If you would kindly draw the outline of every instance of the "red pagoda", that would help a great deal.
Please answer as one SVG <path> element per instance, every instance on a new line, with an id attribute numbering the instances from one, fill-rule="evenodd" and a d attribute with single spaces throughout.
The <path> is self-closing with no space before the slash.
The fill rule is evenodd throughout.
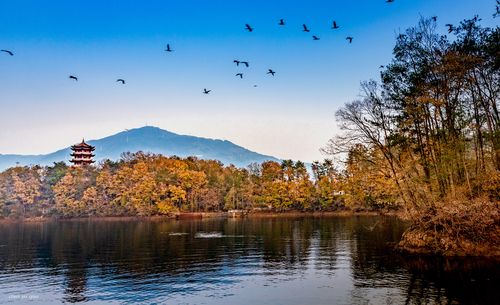
<path id="1" fill-rule="evenodd" d="M 74 166 L 83 166 L 92 164 L 95 161 L 92 159 L 95 155 L 92 153 L 95 149 L 95 147 L 88 144 L 83 140 L 80 144 L 77 144 L 70 147 L 73 152 L 71 155 L 73 158 L 69 161 L 72 162 Z"/>

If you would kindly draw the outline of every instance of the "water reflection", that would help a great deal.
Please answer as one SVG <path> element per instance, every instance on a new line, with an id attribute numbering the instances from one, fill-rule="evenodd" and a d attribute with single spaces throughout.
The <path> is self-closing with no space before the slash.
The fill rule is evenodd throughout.
<path id="1" fill-rule="evenodd" d="M 59 302 L 123 303 L 142 302 L 148 303 L 227 304 L 413 304 L 494 304 L 500 297 L 497 287 L 500 272 L 498 264 L 481 259 L 453 260 L 402 257 L 391 251 L 391 245 L 398 240 L 405 226 L 394 218 L 350 217 L 339 218 L 240 219 L 177 221 L 72 221 L 17 224 L 0 224 L 0 298 L 0 302 L 53 304 Z"/>

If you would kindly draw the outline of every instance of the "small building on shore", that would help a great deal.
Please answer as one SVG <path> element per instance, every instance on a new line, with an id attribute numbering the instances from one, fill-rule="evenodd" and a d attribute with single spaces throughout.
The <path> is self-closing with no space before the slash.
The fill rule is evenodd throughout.
<path id="1" fill-rule="evenodd" d="M 249 212 L 248 210 L 240 210 L 235 209 L 231 210 L 228 210 L 227 215 L 228 213 L 228 217 L 233 218 L 241 218 L 246 216 L 250 213 Z"/>
<path id="2" fill-rule="evenodd" d="M 95 162 L 93 159 L 94 156 L 93 152 L 95 149 L 95 147 L 86 143 L 85 144 L 84 138 L 81 143 L 71 146 L 72 154 L 71 153 L 72 159 L 69 161 L 75 166 L 83 166 L 90 165 Z"/>

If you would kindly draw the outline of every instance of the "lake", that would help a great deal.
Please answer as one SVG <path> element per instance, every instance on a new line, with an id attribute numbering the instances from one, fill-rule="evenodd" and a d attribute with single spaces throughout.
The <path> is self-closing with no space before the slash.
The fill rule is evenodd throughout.
<path id="1" fill-rule="evenodd" d="M 498 264 L 484 259 L 455 259 L 404 257 L 392 251 L 393 244 L 398 241 L 406 225 L 392 217 L 354 217 L 213 219 L 199 220 L 80 220 L 33 223 L 0 223 L 0 304 L 55 304 L 59 303 L 122 304 L 267 304 L 306 305 L 327 304 L 500 304 L 500 269 Z"/>

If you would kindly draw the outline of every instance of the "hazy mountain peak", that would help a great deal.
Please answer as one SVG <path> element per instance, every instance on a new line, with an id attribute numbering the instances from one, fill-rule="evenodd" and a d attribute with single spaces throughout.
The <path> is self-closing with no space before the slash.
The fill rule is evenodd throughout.
<path id="1" fill-rule="evenodd" d="M 181 135 L 153 126 L 146 126 L 137 128 L 125 130 L 113 135 L 101 139 L 86 141 L 90 144 L 96 147 L 95 153 L 97 161 L 107 159 L 118 160 L 123 152 L 134 152 L 141 151 L 162 154 L 167 156 L 176 155 L 180 157 L 194 156 L 204 159 L 216 159 L 228 165 L 233 164 L 240 167 L 244 167 L 254 162 L 262 162 L 268 160 L 280 161 L 277 158 L 257 153 L 237 145 L 229 141 L 217 139 L 211 139 L 186 135 Z M 33 164 L 50 165 L 54 162 L 63 161 L 69 162 L 70 156 L 70 151 L 69 146 L 78 142 L 76 141 L 67 146 L 68 147 L 46 155 L 0 155 L 0 170 L 15 166 L 17 161 L 21 165 L 29 165 Z"/>

